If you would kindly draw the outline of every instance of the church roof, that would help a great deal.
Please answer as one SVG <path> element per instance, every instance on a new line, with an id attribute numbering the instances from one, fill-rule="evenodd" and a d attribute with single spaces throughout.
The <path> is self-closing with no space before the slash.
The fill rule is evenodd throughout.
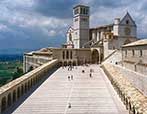
<path id="1" fill-rule="evenodd" d="M 101 29 L 106 29 L 108 27 L 113 27 L 114 24 L 107 24 L 109 25 L 105 25 L 93 28 L 90 28 L 90 30 L 94 30 Z M 130 18 L 130 20 L 134 23 L 132 24 L 136 26 L 135 22 L 130 15 L 128 11 L 125 16 L 120 20 L 119 24 L 121 24 L 124 20 L 125 19 L 128 17 Z"/>
<path id="2" fill-rule="evenodd" d="M 129 17 L 130 19 L 133 23 L 133 25 L 135 25 L 136 27 L 136 25 L 135 21 L 134 21 L 128 11 L 126 14 L 121 20 L 119 24 L 121 24 L 125 19 L 125 18 Z"/>
<path id="3" fill-rule="evenodd" d="M 72 8 L 74 9 L 78 7 L 85 7 L 89 8 L 89 6 L 83 5 L 77 5 L 74 7 Z"/>
<path id="4" fill-rule="evenodd" d="M 90 28 L 90 30 L 97 29 L 104 29 L 108 27 L 113 27 L 113 24 L 108 24 L 110 25 L 105 25 L 93 28 Z"/>
<path id="5" fill-rule="evenodd" d="M 66 33 L 67 33 L 71 30 L 72 32 L 74 29 L 72 26 L 68 26 L 70 27 L 68 28 Z"/>
<path id="6" fill-rule="evenodd" d="M 147 39 L 141 39 L 143 40 L 139 40 L 125 45 L 122 46 L 124 47 L 129 47 L 138 46 L 147 45 Z"/>

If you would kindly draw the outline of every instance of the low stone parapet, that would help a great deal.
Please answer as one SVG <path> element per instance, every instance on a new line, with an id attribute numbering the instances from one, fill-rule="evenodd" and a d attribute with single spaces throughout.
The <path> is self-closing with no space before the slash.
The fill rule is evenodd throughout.
<path id="1" fill-rule="evenodd" d="M 58 60 L 53 60 L 49 62 L 48 62 L 26 74 L 25 74 L 19 78 L 15 80 L 14 80 L 9 83 L 5 85 L 0 88 L 0 114 L 2 114 L 4 112 L 16 102 L 26 93 L 35 85 L 41 81 L 49 72 L 51 70 L 56 66 L 58 65 Z"/>
<path id="2" fill-rule="evenodd" d="M 126 106 L 126 109 L 128 109 L 130 113 L 131 114 L 147 114 L 147 99 L 142 92 L 138 91 L 140 90 L 138 89 L 128 80 L 125 75 L 121 73 L 117 67 L 117 66 L 110 64 L 106 63 L 102 65 L 102 67 L 104 71 L 108 77 L 111 82 L 111 83 L 117 92 L 122 101 Z"/>

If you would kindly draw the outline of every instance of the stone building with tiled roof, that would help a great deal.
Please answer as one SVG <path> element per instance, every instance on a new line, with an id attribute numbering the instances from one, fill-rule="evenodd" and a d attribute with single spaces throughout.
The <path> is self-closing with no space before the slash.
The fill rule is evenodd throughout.
<path id="1" fill-rule="evenodd" d="M 65 43 L 62 48 L 56 48 L 52 49 L 52 54 L 49 55 L 49 59 L 51 58 L 58 59 L 61 63 L 63 65 L 77 64 L 78 65 L 85 63 L 96 63 L 94 64 L 100 63 L 104 60 L 106 60 L 111 55 L 116 55 L 119 57 L 112 57 L 116 59 L 114 59 L 113 63 L 118 63 L 122 60 L 121 59 L 119 55 L 121 54 L 120 51 L 116 51 L 116 50 L 121 48 L 122 45 L 135 41 L 136 41 L 137 36 L 136 32 L 137 28 L 135 21 L 132 18 L 129 13 L 126 13 L 126 14 L 122 19 L 118 18 L 114 19 L 114 23 L 113 21 L 112 24 L 91 28 L 89 23 L 90 19 L 90 7 L 82 5 L 78 5 L 73 8 L 73 25 L 71 25 L 68 29 L 66 33 L 67 37 L 67 39 Z M 28 66 L 28 67 L 24 69 L 28 69 L 32 63 L 37 63 L 39 60 L 34 59 L 36 60 L 31 59 L 34 57 L 35 59 L 36 55 L 36 52 L 31 55 L 25 54 L 24 61 L 30 61 L 28 62 L 23 62 L 26 64 L 23 66 Z M 42 56 L 44 54 L 47 53 L 47 49 L 43 49 L 38 53 Z M 42 54 L 42 50 L 43 52 L 43 54 Z M 112 61 L 113 60 L 109 61 L 112 62 Z M 30 63 L 31 63 L 31 64 L 27 64 Z M 29 70 L 24 70 L 27 71 Z"/>
<path id="2" fill-rule="evenodd" d="M 141 39 L 143 40 L 138 40 L 138 41 L 127 44 L 123 46 L 122 47 L 122 56 L 123 58 L 122 57 L 123 66 L 125 66 L 125 67 L 137 72 L 139 72 L 146 75 L 147 73 L 147 39 Z"/>
<path id="3" fill-rule="evenodd" d="M 79 5 L 73 8 L 73 25 L 69 27 L 69 28 L 67 31 L 67 40 L 65 44 L 64 45 L 65 48 L 77 48 L 75 49 L 84 48 L 102 48 L 103 52 L 100 53 L 104 53 L 104 57 L 107 57 L 112 51 L 116 49 L 120 49 L 122 45 L 135 41 L 136 41 L 137 35 L 137 27 L 135 22 L 127 11 L 126 15 L 121 19 L 119 18 L 115 18 L 113 23 L 112 24 L 101 26 L 93 28 L 90 28 L 90 8 L 87 6 Z"/>

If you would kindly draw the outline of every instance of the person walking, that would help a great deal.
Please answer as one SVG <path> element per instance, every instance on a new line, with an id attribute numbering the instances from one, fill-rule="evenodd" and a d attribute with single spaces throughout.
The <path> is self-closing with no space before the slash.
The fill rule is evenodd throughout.
<path id="1" fill-rule="evenodd" d="M 92 73 L 90 73 L 90 78 L 92 78 Z"/>
<path id="2" fill-rule="evenodd" d="M 71 75 L 71 80 L 73 80 L 73 75 Z"/>
<path id="3" fill-rule="evenodd" d="M 71 108 L 71 103 L 68 103 L 68 108 Z"/>
<path id="4" fill-rule="evenodd" d="M 68 76 L 68 80 L 70 81 L 70 76 Z"/>

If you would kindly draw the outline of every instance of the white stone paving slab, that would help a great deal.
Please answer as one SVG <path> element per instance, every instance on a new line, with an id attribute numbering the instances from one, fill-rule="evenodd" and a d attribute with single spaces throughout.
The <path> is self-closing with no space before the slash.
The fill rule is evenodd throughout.
<path id="1" fill-rule="evenodd" d="M 11 114 L 128 114 L 128 113 L 111 85 L 108 79 L 98 65 L 91 65 L 90 67 L 80 66 L 76 69 L 71 70 L 73 71 L 68 71 L 67 68 L 61 69 L 63 68 L 60 68 L 55 72 L 33 93 Z M 90 69 L 92 68 L 94 69 L 94 73 L 92 74 L 92 78 L 89 77 Z M 66 78 L 70 75 L 73 75 L 74 79 L 70 81 Z M 85 69 L 85 73 L 82 73 L 82 69 Z M 68 107 L 70 102 L 71 108 Z"/>

